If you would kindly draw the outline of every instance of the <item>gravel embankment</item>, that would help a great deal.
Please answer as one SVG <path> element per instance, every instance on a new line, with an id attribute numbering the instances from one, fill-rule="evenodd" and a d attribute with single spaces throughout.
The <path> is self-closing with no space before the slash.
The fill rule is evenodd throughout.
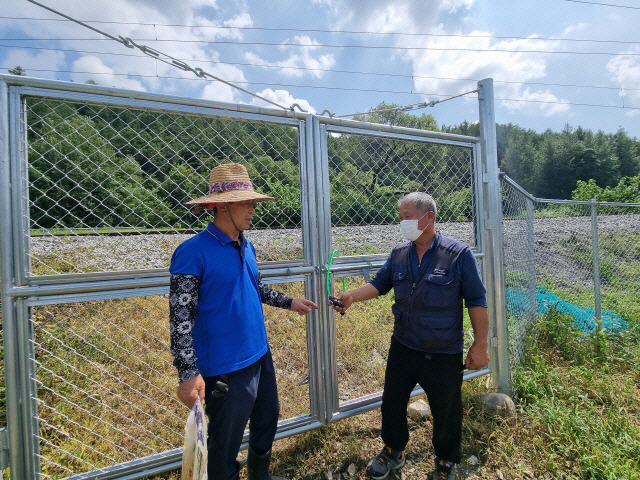
<path id="1" fill-rule="evenodd" d="M 51 268 L 44 273 L 90 271 L 100 271 L 165 268 L 169 265 L 171 255 L 176 246 L 191 235 L 178 234 L 156 234 L 152 235 L 57 237 L 32 237 L 32 258 L 36 266 L 39 260 Z M 566 217 L 535 220 L 536 265 L 544 271 L 554 271 L 566 278 L 584 279 L 585 271 L 579 271 L 569 253 L 573 244 L 591 241 L 591 217 Z M 357 253 L 385 253 L 402 241 L 397 224 L 385 226 L 363 226 L 335 227 L 332 232 L 334 249 L 339 249 L 341 256 Z M 299 228 L 278 230 L 251 230 L 246 234 L 256 247 L 260 260 L 270 260 L 278 258 L 300 259 L 302 239 Z M 504 246 L 507 265 L 527 262 L 526 220 L 504 220 Z M 640 215 L 600 216 L 598 225 L 601 233 L 640 233 Z M 471 223 L 438 223 L 437 228 L 444 234 L 473 245 L 473 228 Z"/>

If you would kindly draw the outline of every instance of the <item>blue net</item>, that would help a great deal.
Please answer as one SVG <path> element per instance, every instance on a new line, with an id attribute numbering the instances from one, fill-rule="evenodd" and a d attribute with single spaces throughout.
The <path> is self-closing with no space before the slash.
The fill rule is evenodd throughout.
<path id="1" fill-rule="evenodd" d="M 562 313 L 573 318 L 575 326 L 580 330 L 587 333 L 593 332 L 596 328 L 595 309 L 591 308 L 578 306 L 563 300 L 558 296 L 548 291 L 546 288 L 537 286 L 536 293 L 537 311 L 539 315 L 543 315 L 553 308 Z M 517 316 L 522 316 L 527 314 L 530 310 L 530 295 L 528 291 L 517 289 L 506 289 L 507 308 L 509 312 Z M 621 316 L 611 311 L 602 309 L 601 312 L 601 326 L 603 332 L 618 332 L 627 328 L 627 323 Z"/>

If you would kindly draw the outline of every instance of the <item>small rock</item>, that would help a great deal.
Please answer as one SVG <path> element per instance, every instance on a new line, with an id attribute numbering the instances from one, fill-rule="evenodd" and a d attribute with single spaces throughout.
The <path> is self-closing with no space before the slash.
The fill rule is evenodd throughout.
<path id="1" fill-rule="evenodd" d="M 483 404 L 485 413 L 490 416 L 498 416 L 507 419 L 512 419 L 516 417 L 516 409 L 513 400 L 507 395 L 499 393 L 481 393 L 479 396 L 480 400 Z"/>
<path id="2" fill-rule="evenodd" d="M 348 466 L 347 471 L 349 475 L 349 476 L 353 477 L 355 474 L 357 470 L 356 465 L 353 463 L 352 463 Z"/>
<path id="3" fill-rule="evenodd" d="M 415 420 L 419 420 L 431 417 L 431 411 L 429 406 L 427 402 L 423 399 L 419 399 L 409 405 L 408 410 L 409 417 Z"/>
<path id="4" fill-rule="evenodd" d="M 333 472 L 330 470 L 329 469 L 326 473 L 326 479 L 329 480 L 333 480 Z"/>
<path id="5" fill-rule="evenodd" d="M 496 470 L 496 477 L 500 480 L 505 480 L 504 477 L 504 476 L 501 471 L 502 470 L 498 470 L 500 469 Z"/>
<path id="6" fill-rule="evenodd" d="M 467 460 L 467 464 L 474 466 L 478 464 L 479 462 L 478 458 L 474 455 L 471 455 Z"/>
<path id="7" fill-rule="evenodd" d="M 528 470 L 527 470 L 523 472 L 523 476 L 526 478 L 531 479 L 535 479 L 535 477 L 534 473 Z"/>

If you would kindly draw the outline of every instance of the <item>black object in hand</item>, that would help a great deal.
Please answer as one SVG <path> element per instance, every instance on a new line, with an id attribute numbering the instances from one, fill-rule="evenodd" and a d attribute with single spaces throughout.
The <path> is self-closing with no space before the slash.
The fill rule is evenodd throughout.
<path id="1" fill-rule="evenodd" d="M 329 296 L 329 299 L 331 303 L 335 306 L 342 308 L 344 307 L 344 302 L 343 302 L 332 296 Z"/>

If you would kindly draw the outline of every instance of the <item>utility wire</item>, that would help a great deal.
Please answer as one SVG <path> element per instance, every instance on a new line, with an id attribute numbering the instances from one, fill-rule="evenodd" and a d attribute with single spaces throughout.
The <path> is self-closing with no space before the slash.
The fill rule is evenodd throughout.
<path id="1" fill-rule="evenodd" d="M 35 4 L 65 18 L 81 25 L 120 43 L 129 48 L 137 48 L 146 54 L 158 60 L 186 71 L 191 71 L 201 78 L 209 77 L 257 98 L 285 110 L 294 110 L 295 105 L 302 110 L 296 103 L 288 109 L 279 104 L 211 74 L 199 68 L 194 68 L 182 61 L 144 45 L 139 45 L 129 38 L 121 37 L 117 38 L 109 34 L 84 23 L 38 2 L 34 0 L 26 0 L 31 3 Z"/>
<path id="2" fill-rule="evenodd" d="M 124 45 L 129 48 L 137 48 L 147 55 L 158 60 L 186 71 L 191 71 L 201 78 L 208 77 L 214 79 L 278 107 L 287 111 L 288 109 L 276 103 L 256 94 L 208 73 L 199 68 L 195 68 L 191 67 L 183 61 L 170 56 L 144 45 L 139 45 L 130 38 L 120 36 L 117 38 L 107 33 L 93 27 L 44 5 L 34 0 L 26 0 L 54 13 L 103 35 Z M 567 104 L 571 105 L 638 109 L 634 107 L 620 107 L 603 105 L 581 104 L 575 104 L 568 102 L 552 102 L 538 101 L 507 99 L 499 99 L 503 101 L 522 101 L 532 103 Z M 423 108 L 427 106 L 433 106 L 434 102 L 422 102 L 419 104 L 414 104 L 398 108 L 403 109 Z M 607 53 L 583 52 L 553 52 L 529 51 L 529 53 L 565 53 L 588 54 L 605 54 Z M 507 50 L 452 49 L 435 49 L 439 50 L 488 51 L 509 51 Z M 205 42 L 209 43 L 262 44 L 260 43 L 238 42 Z M 468 94 L 468 92 L 435 102 L 437 103 Z M 293 110 L 295 106 L 302 110 L 296 103 L 288 110 Z M 332 88 L 336 90 L 347 90 L 343 88 Z M 375 48 L 396 48 L 394 47 L 372 47 Z M 515 50 L 513 52 L 526 52 L 528 51 Z M 275 45 L 293 45 L 291 44 L 272 44 Z M 608 54 L 611 55 L 629 55 L 627 54 Z M 319 46 L 317 45 L 299 45 L 302 46 Z M 357 114 L 343 115 L 346 116 L 352 116 Z M 305 87 L 308 88 L 318 88 L 316 87 Z M 22 41 L 26 39 L 18 39 Z M 631 54 L 635 56 L 639 54 Z"/>
<path id="3" fill-rule="evenodd" d="M 527 53 L 550 54 L 591 55 L 624 56 L 640 56 L 640 53 L 600 52 L 561 51 L 496 48 L 492 49 L 476 48 L 421 46 L 361 45 L 337 44 L 307 43 L 273 42 L 247 42 L 220 40 L 213 41 L 202 40 L 158 39 L 154 38 L 148 39 L 142 38 L 135 41 L 142 42 L 160 42 L 183 43 L 214 45 L 224 45 L 245 46 L 249 45 L 260 46 L 326 48 L 386 50 L 417 51 L 455 51 L 501 53 Z M 2 40 L 11 41 L 104 41 L 103 39 L 87 38 L 6 38 Z M 34 3 L 36 0 L 26 0 Z M 126 39 L 133 42 L 130 38 Z M 111 38 L 115 38 L 105 34 Z"/>
<path id="4" fill-rule="evenodd" d="M 209 29 L 254 31 L 309 33 L 346 34 L 382 36 L 432 37 L 453 38 L 472 38 L 506 40 L 551 41 L 601 43 L 630 44 L 638 44 L 640 41 L 605 40 L 543 37 L 501 36 L 494 35 L 454 34 L 419 33 L 395 32 L 383 32 L 361 31 L 314 29 L 277 28 L 261 27 L 238 27 L 218 25 L 196 25 L 174 24 L 127 22 L 106 21 L 92 20 L 84 20 L 88 23 L 143 26 L 164 27 L 176 27 Z M 20 17 L 6 17 L 0 16 L 0 18 L 16 20 L 56 21 L 63 22 L 68 20 L 44 18 Z M 637 8 L 635 7 L 624 7 L 627 8 Z"/>
<path id="5" fill-rule="evenodd" d="M 313 72 L 339 73 L 343 74 L 376 76 L 383 77 L 393 77 L 411 79 L 425 79 L 478 82 L 481 79 L 467 78 L 440 77 L 406 74 L 374 72 L 331 69 L 299 67 L 289 66 L 274 64 L 264 64 L 233 62 L 216 61 L 196 59 L 182 59 L 185 61 L 247 67 L 264 68 L 274 68 L 286 70 L 297 70 Z M 540 86 L 574 88 L 583 88 L 613 90 L 620 91 L 620 86 L 607 86 L 597 85 L 550 83 L 546 82 L 532 82 L 501 80 L 494 80 L 495 84 L 533 85 Z M 0 48 L 11 48 L 30 49 L 87 54 L 106 55 L 125 56 L 135 58 L 146 58 L 146 56 L 121 53 L 68 49 L 10 45 L 0 44 Z M 39 69 L 34 69 L 28 68 L 28 70 L 34 71 L 53 72 L 53 70 Z M 625 88 L 624 91 L 640 91 L 640 88 Z M 100 72 L 75 72 L 77 73 L 104 74 Z M 160 78 L 182 78 L 180 77 L 160 76 Z M 73 71 L 67 71 L 59 70 L 60 72 L 73 73 Z"/>
<path id="6" fill-rule="evenodd" d="M 357 88 L 291 84 L 256 82 L 237 82 L 249 85 L 271 87 L 287 87 L 328 90 L 350 92 L 375 93 L 388 93 L 410 95 L 416 95 L 436 97 L 448 97 L 453 98 L 475 92 L 473 91 L 454 96 L 450 94 L 429 93 L 412 91 L 403 91 Z M 496 98 L 496 100 L 507 102 L 515 102 L 554 105 L 583 106 L 590 107 L 612 108 L 628 110 L 640 110 L 640 107 L 613 105 L 581 103 L 537 100 L 531 100 L 519 98 Z M 197 81 L 197 78 L 189 78 L 166 76 L 147 75 L 137 74 L 113 73 L 89 72 L 50 70 L 26 69 L 30 71 L 38 71 L 56 73 L 86 73 L 94 75 L 106 75 L 169 79 Z M 421 102 L 412 105 L 428 104 L 425 106 L 433 106 L 447 99 L 432 102 Z M 347 115 L 341 115 L 340 117 L 345 116 L 373 113 L 372 111 L 364 112 Z M 339 117 L 327 110 L 324 110 L 332 116 Z"/>
<path id="7" fill-rule="evenodd" d="M 621 8 L 640 10 L 640 7 L 627 6 L 623 5 L 612 4 L 596 2 L 591 1 L 579 0 L 564 0 L 567 1 L 577 3 L 588 4 L 592 5 L 605 6 Z"/>
<path id="8" fill-rule="evenodd" d="M 476 89 L 471 91 L 452 96 L 441 100 L 426 102 L 421 102 L 404 106 L 385 109 L 374 110 L 370 110 L 366 112 L 361 112 L 349 114 L 341 115 L 334 115 L 329 112 L 329 116 L 337 118 L 352 117 L 358 115 L 365 115 L 369 114 L 386 112 L 395 111 L 408 111 L 430 107 L 432 107 L 439 103 L 470 94 L 478 92 L 478 89 Z"/>

